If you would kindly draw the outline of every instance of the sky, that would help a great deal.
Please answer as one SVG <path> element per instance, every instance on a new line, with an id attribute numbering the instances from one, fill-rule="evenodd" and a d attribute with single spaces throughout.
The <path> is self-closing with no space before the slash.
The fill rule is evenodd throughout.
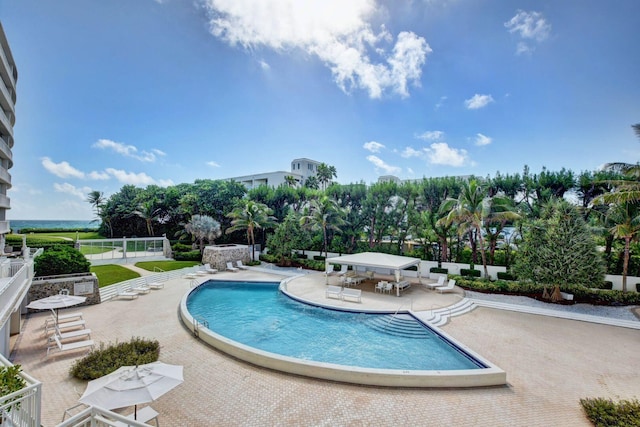
<path id="1" fill-rule="evenodd" d="M 289 171 L 291 159 L 305 157 L 336 167 L 338 183 L 375 183 L 382 174 L 404 179 L 460 175 L 493 176 L 498 173 L 521 173 L 526 164 L 532 171 L 570 169 L 576 172 L 596 170 L 607 162 L 640 160 L 640 143 L 630 125 L 640 122 L 640 57 L 638 53 L 640 1 L 634 0 L 309 0 L 0 0 L 0 18 L 18 68 L 15 139 L 8 219 L 92 219 L 94 215 L 86 197 L 93 189 L 110 196 L 126 184 L 163 186 L 274 171 Z"/>

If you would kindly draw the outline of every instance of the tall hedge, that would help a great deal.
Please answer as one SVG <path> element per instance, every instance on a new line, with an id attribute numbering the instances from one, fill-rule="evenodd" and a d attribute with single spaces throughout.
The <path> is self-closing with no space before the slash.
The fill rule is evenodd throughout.
<path id="1" fill-rule="evenodd" d="M 79 273 L 88 273 L 90 270 L 90 263 L 81 252 L 72 247 L 64 245 L 55 245 L 45 250 L 43 254 L 35 258 L 34 262 L 35 276 L 44 276 L 68 274 Z"/>

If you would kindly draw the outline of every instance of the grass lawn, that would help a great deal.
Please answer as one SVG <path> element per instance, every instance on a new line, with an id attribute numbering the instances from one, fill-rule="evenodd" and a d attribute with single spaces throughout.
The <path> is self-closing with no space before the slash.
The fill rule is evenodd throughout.
<path id="1" fill-rule="evenodd" d="M 59 237 L 65 239 L 70 239 L 74 241 L 76 240 L 76 235 L 80 240 L 89 239 L 103 239 L 105 238 L 95 231 L 91 232 L 77 232 L 77 236 L 75 231 L 66 232 L 61 231 L 61 232 L 34 233 L 26 235 L 30 237 L 40 236 L 44 237 L 48 239 Z"/>
<path id="2" fill-rule="evenodd" d="M 195 265 L 199 265 L 200 263 L 196 261 L 145 261 L 136 263 L 135 266 L 152 272 L 161 270 L 162 271 L 168 271 L 191 267 Z"/>
<path id="3" fill-rule="evenodd" d="M 99 287 L 107 286 L 116 283 L 139 277 L 141 275 L 127 268 L 113 264 L 109 264 L 109 265 L 93 266 L 90 269 L 91 272 L 95 273 L 98 278 Z"/>
<path id="4" fill-rule="evenodd" d="M 114 249 L 113 247 L 105 246 L 95 246 L 81 245 L 80 248 L 80 252 L 85 255 L 96 254 L 98 254 L 108 252 Z"/>

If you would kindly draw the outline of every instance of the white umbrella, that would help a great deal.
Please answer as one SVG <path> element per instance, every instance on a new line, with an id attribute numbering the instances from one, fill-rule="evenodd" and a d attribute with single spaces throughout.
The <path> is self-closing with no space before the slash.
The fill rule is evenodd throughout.
<path id="1" fill-rule="evenodd" d="M 64 294 L 57 294 L 33 301 L 28 304 L 26 308 L 43 310 L 50 309 L 55 309 L 56 315 L 56 320 L 57 322 L 58 309 L 72 306 L 80 304 L 86 301 L 87 297 Z"/>
<path id="2" fill-rule="evenodd" d="M 183 367 L 178 365 L 171 365 L 160 362 L 155 362 L 138 366 L 124 366 L 109 374 L 89 382 L 85 391 L 79 400 L 83 404 L 99 406 L 108 409 L 113 409 L 135 405 L 134 420 L 137 415 L 137 405 L 153 401 L 183 382 Z"/>

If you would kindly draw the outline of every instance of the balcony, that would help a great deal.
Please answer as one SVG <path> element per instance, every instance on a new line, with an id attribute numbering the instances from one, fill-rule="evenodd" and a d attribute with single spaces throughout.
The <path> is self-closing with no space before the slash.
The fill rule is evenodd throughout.
<path id="1" fill-rule="evenodd" d="M 2 133 L 6 133 L 12 137 L 13 137 L 13 124 L 7 115 L 3 108 L 0 108 L 0 126 L 6 130 Z"/>
<path id="2" fill-rule="evenodd" d="M 27 386 L 19 391 L 0 397 L 0 424 L 4 426 L 13 426 L 40 427 L 41 399 L 42 394 L 41 389 L 42 384 L 38 381 L 22 371 L 19 375 L 25 380 Z M 0 355 L 0 366 L 7 367 L 13 366 L 7 359 Z"/>
<path id="3" fill-rule="evenodd" d="M 11 176 L 8 171 L 4 168 L 0 166 L 0 181 L 5 184 L 9 186 L 8 188 L 12 187 L 11 186 Z M 7 204 L 8 202 L 8 197 L 7 199 Z"/>
<path id="4" fill-rule="evenodd" d="M 12 156 L 12 152 L 10 147 L 7 141 L 8 137 L 0 136 L 0 158 L 6 159 L 10 162 L 9 163 L 8 169 L 12 167 L 13 165 Z"/>
<path id="5" fill-rule="evenodd" d="M 16 87 L 17 73 L 15 66 L 10 65 L 3 49 L 0 49 L 0 61 L 1 65 L 0 68 L 0 72 L 5 79 L 9 81 L 11 86 L 14 88 Z M 15 104 L 15 91 L 12 99 Z"/>
<path id="6" fill-rule="evenodd" d="M 8 234 L 10 231 L 10 221 L 0 221 L 0 234 Z"/>

